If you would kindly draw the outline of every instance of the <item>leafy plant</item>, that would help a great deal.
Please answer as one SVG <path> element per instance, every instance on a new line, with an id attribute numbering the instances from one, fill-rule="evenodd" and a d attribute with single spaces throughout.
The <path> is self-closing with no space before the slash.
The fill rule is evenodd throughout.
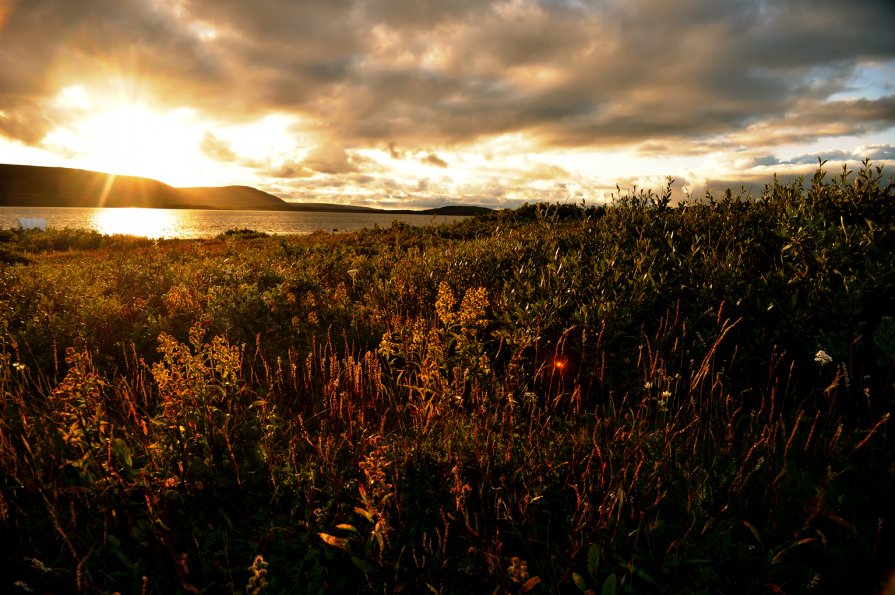
<path id="1" fill-rule="evenodd" d="M 895 375 L 895 184 L 867 161 L 858 171 L 785 184 L 773 179 L 758 196 L 726 194 L 671 206 L 669 190 L 628 192 L 606 206 L 531 205 L 446 226 L 370 229 L 351 234 L 269 237 L 242 229 L 216 239 L 151 241 L 81 232 L 0 230 L 0 294 L 0 532 L 4 586 L 56 592 L 344 591 L 550 593 L 786 591 L 871 592 L 883 590 L 895 553 L 891 535 L 895 461 L 890 445 Z"/>

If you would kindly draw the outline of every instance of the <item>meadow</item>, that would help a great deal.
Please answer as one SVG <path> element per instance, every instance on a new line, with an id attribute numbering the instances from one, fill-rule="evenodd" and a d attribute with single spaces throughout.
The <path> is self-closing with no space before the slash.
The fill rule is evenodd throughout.
<path id="1" fill-rule="evenodd" d="M 418 228 L 401 225 L 341 234 L 277 237 L 240 229 L 209 240 L 149 240 L 72 230 L 0 230 L 0 532 L 3 592 L 168 593 L 640 593 L 875 593 L 892 586 L 895 563 L 895 459 L 892 414 L 895 383 L 895 183 L 866 161 L 857 172 L 818 173 L 803 184 L 772 181 L 756 195 L 725 193 L 671 206 L 671 190 L 622 192 L 609 206 L 532 205 L 448 225 Z"/>

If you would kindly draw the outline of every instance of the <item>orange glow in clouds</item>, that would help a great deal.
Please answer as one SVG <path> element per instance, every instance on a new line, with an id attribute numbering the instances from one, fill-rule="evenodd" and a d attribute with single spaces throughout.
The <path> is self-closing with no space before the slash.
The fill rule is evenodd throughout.
<path id="1" fill-rule="evenodd" d="M 82 86 L 76 85 L 63 89 L 54 100 L 54 108 L 71 117 L 68 123 L 60 125 L 44 138 L 44 144 L 76 157 L 80 166 L 101 171 L 154 178 L 171 184 L 188 183 L 201 163 L 202 156 L 197 146 L 203 131 L 188 108 L 165 111 L 153 109 L 141 101 L 124 98 L 98 96 Z"/>
<path id="2" fill-rule="evenodd" d="M 124 175 L 132 175 L 153 178 L 172 185 L 195 185 L 208 167 L 208 161 L 199 149 L 199 142 L 206 129 L 189 108 L 169 109 L 154 106 L 150 101 L 121 92 L 98 92 L 81 85 L 72 85 L 62 89 L 54 98 L 49 108 L 58 124 L 43 140 L 44 147 L 69 158 L 69 166 Z"/>
<path id="3" fill-rule="evenodd" d="M 47 106 L 58 125 L 43 138 L 42 147 L 67 158 L 67 166 L 116 174 L 151 178 L 173 186 L 220 186 L 244 182 L 241 161 L 256 165 L 272 159 L 285 160 L 299 145 L 307 145 L 309 141 L 293 132 L 298 118 L 277 113 L 269 114 L 256 121 L 223 127 L 190 107 L 169 108 L 159 105 L 145 85 L 123 79 L 93 88 L 77 84 L 63 87 Z M 209 153 L 207 147 L 209 137 L 224 144 L 225 150 Z"/>

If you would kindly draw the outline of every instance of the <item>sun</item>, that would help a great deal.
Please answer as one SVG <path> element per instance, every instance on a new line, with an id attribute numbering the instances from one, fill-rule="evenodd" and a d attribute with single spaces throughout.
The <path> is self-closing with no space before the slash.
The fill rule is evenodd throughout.
<path id="1" fill-rule="evenodd" d="M 187 108 L 163 109 L 142 100 L 123 97 L 106 97 L 93 93 L 81 86 L 72 86 L 62 90 L 54 100 L 63 123 L 44 138 L 44 144 L 68 155 L 81 167 L 123 175 L 132 175 L 153 178 L 172 185 L 194 185 L 208 161 L 199 148 L 204 129 L 193 110 Z"/>

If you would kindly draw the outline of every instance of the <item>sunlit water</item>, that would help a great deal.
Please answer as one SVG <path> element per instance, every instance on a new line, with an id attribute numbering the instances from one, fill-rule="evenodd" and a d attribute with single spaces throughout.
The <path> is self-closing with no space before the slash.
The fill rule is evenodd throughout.
<path id="1" fill-rule="evenodd" d="M 159 238 L 199 238 L 212 237 L 231 229 L 250 229 L 271 234 L 307 234 L 316 231 L 352 231 L 367 227 L 389 227 L 394 220 L 414 226 L 447 223 L 464 219 L 457 216 L 399 215 L 376 213 L 338 213 L 194 210 L 182 209 L 121 209 L 38 207 L 0 207 L 0 228 L 17 228 L 19 218 L 45 218 L 50 229 L 90 229 L 107 235 L 122 234 Z"/>

